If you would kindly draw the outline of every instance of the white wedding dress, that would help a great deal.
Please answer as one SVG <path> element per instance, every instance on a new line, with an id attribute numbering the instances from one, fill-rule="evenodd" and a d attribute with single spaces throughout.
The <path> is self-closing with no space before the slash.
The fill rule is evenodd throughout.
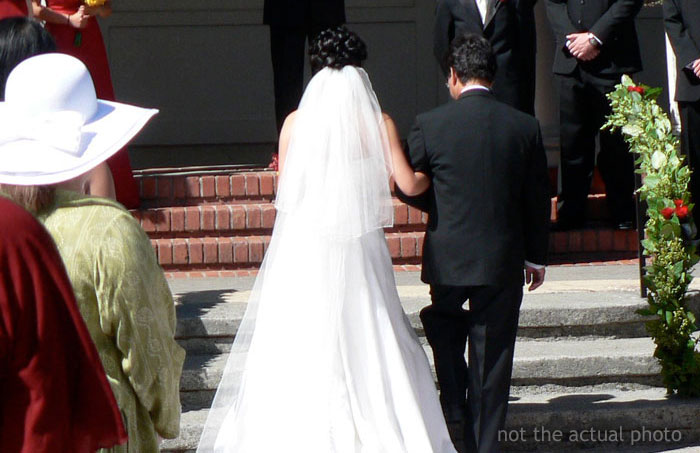
<path id="1" fill-rule="evenodd" d="M 200 441 L 197 452 L 282 453 L 455 453 L 443 418 L 428 360 L 399 303 L 390 256 L 382 228 L 393 224 L 393 210 L 388 181 L 392 166 L 381 111 L 365 71 L 349 66 L 339 70 L 326 68 L 312 78 L 301 102 L 291 136 L 276 204 L 278 214 L 271 242 L 235 340 Z"/>

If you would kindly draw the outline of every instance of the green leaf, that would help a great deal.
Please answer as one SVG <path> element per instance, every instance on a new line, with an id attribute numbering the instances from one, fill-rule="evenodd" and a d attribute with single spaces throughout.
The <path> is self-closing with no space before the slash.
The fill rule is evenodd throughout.
<path id="1" fill-rule="evenodd" d="M 664 90 L 660 87 L 657 87 L 653 88 L 649 88 L 645 90 L 645 98 L 650 99 L 656 99 L 663 91 Z"/>
<path id="2" fill-rule="evenodd" d="M 665 320 L 667 325 L 671 325 L 673 317 L 673 312 L 670 311 L 666 311 L 665 314 Z"/>
<path id="3" fill-rule="evenodd" d="M 655 313 L 648 309 L 639 309 L 635 312 L 638 314 L 642 316 L 651 316 Z"/>

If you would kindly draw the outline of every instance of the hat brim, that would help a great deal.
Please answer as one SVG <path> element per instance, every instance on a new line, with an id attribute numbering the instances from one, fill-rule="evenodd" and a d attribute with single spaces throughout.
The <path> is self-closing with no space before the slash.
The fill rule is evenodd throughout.
<path id="1" fill-rule="evenodd" d="M 115 102 L 99 100 L 96 114 L 82 128 L 80 151 L 74 155 L 56 148 L 46 143 L 27 139 L 14 140 L 0 145 L 0 183 L 18 185 L 48 185 L 67 181 L 88 172 L 115 154 L 131 140 L 158 111 Z M 0 110 L 6 106 L 0 103 Z"/>

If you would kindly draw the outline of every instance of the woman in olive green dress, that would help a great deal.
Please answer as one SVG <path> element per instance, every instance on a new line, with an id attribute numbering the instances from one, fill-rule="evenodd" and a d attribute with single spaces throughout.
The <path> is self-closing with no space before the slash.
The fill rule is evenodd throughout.
<path id="1" fill-rule="evenodd" d="M 120 205 L 113 201 L 55 189 L 52 184 L 73 180 L 77 188 L 90 170 L 120 149 L 140 130 L 156 111 L 96 99 L 90 76 L 80 60 L 61 54 L 47 54 L 31 58 L 18 65 L 9 76 L 5 102 L 0 103 L 0 123 L 9 126 L 0 132 L 0 184 L 0 191 L 34 212 L 55 240 L 74 289 L 79 308 L 94 342 L 126 426 L 129 439 L 127 443 L 105 451 L 132 453 L 158 452 L 158 437 L 173 438 L 178 435 L 180 415 L 179 384 L 185 352 L 174 340 L 176 321 L 172 296 L 148 239 L 136 220 Z"/>

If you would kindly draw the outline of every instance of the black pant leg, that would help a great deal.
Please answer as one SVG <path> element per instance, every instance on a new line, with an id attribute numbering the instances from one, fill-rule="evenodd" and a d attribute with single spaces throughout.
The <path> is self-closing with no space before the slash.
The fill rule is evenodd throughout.
<path id="1" fill-rule="evenodd" d="M 466 434 L 465 438 L 474 437 L 477 453 L 496 453 L 501 451 L 498 440 L 498 432 L 504 428 L 508 404 L 513 363 L 513 359 L 522 295 L 522 277 L 514 278 L 502 287 L 475 287 L 470 294 L 468 393 L 467 406 L 468 410 L 467 427 L 471 432 Z"/>
<path id="2" fill-rule="evenodd" d="M 693 211 L 693 215 L 696 225 L 700 226 L 700 173 L 700 133 L 700 100 L 692 103 L 687 103 L 683 102 L 679 103 L 682 129 L 681 138 L 681 145 L 682 153 L 686 156 L 687 162 L 693 171 L 689 187 L 691 193 L 692 201 L 696 205 Z"/>
<path id="3" fill-rule="evenodd" d="M 287 115 L 297 108 L 303 92 L 305 55 L 305 44 L 307 36 L 307 27 L 270 26 L 271 51 L 274 85 L 276 121 L 279 133 Z"/>
<path id="4" fill-rule="evenodd" d="M 419 312 L 425 331 L 426 337 L 433 350 L 436 372 L 440 389 L 440 399 L 447 421 L 456 421 L 464 417 L 467 383 L 467 367 L 465 356 L 468 312 L 462 308 L 467 299 L 466 287 L 457 287 L 437 285 L 431 285 L 431 295 L 432 303 Z"/>
<path id="5" fill-rule="evenodd" d="M 616 223 L 631 221 L 635 218 L 634 193 L 634 157 L 619 130 L 614 132 L 600 130 L 611 110 L 606 94 L 613 91 L 619 80 L 617 78 L 610 80 L 593 80 L 587 83 L 593 88 L 593 94 L 591 98 L 593 102 L 592 108 L 595 112 L 596 121 L 595 126 L 600 135 L 600 149 L 597 165 L 606 187 L 606 197 L 612 220 Z"/>
<path id="6" fill-rule="evenodd" d="M 595 141 L 596 131 L 592 125 L 590 116 L 589 101 L 590 94 L 578 71 L 569 76 L 557 76 L 559 82 L 560 112 L 561 185 L 559 219 L 564 222 L 580 223 L 585 220 L 585 212 L 586 202 L 592 180 L 595 157 Z"/>

